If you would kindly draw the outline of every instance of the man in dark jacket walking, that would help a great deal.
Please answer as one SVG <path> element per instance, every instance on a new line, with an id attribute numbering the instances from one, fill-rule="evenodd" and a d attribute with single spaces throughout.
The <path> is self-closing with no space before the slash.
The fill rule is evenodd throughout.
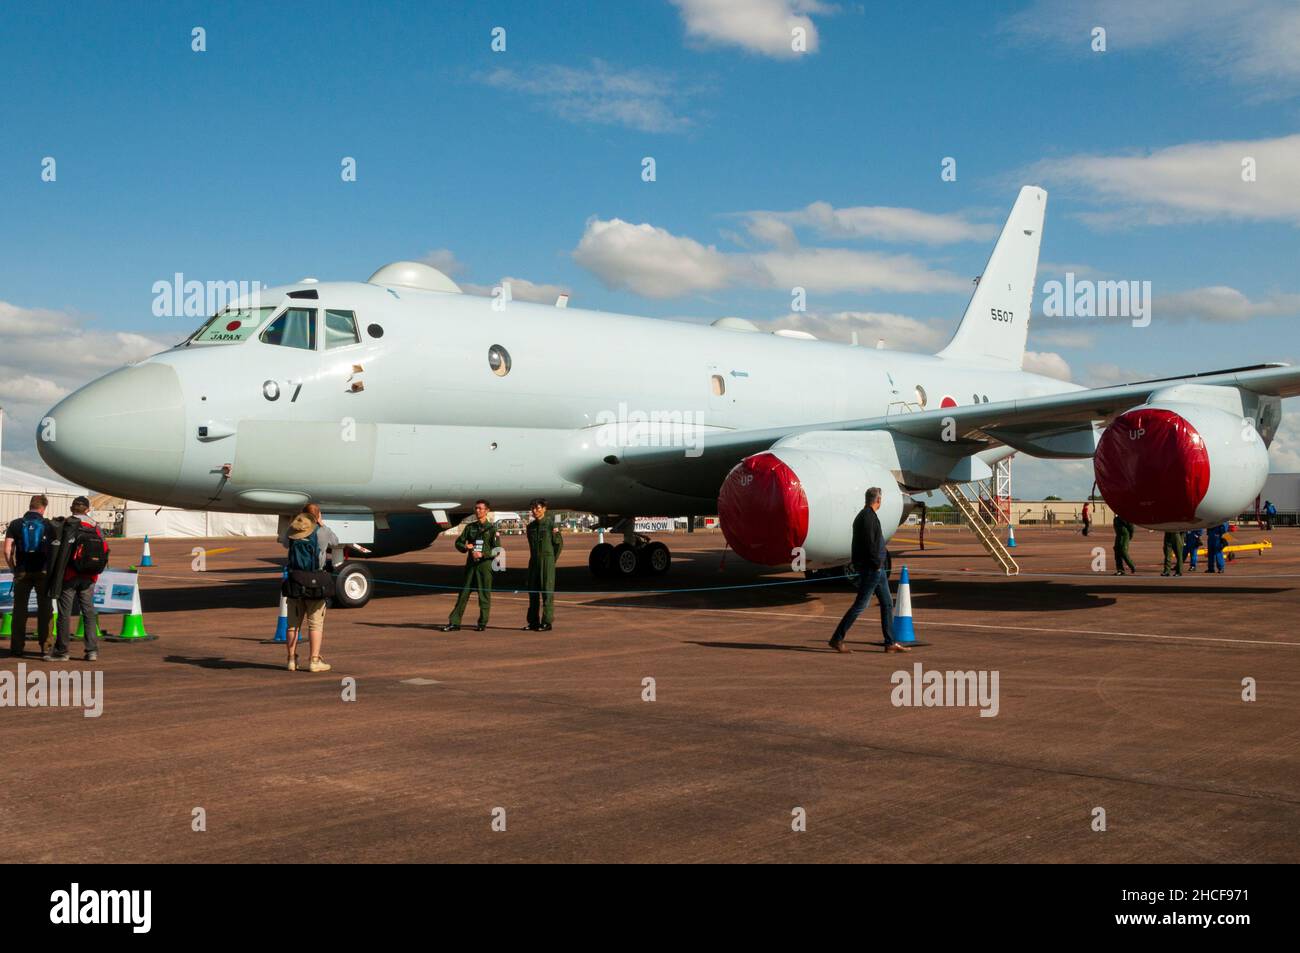
<path id="1" fill-rule="evenodd" d="M 895 641 L 892 634 L 892 602 L 888 582 L 887 553 L 882 528 L 877 514 L 882 500 L 880 487 L 872 487 L 866 491 L 864 507 L 854 520 L 851 551 L 853 563 L 859 574 L 857 594 L 855 600 L 838 625 L 828 644 L 837 652 L 846 653 L 850 651 L 843 643 L 848 630 L 869 604 L 872 594 L 876 594 L 880 607 L 882 632 L 886 652 L 911 652 L 908 648 Z"/>

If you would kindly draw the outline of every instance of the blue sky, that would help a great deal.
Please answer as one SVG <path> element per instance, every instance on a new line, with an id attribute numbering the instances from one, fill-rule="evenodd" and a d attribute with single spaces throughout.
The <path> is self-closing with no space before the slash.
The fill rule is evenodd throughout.
<path id="1" fill-rule="evenodd" d="M 152 315 L 153 283 L 179 273 L 201 280 L 363 279 L 385 261 L 431 257 L 467 286 L 489 287 L 505 276 L 540 296 L 570 289 L 575 306 L 699 320 L 734 315 L 907 349 L 935 350 L 952 330 L 1019 186 L 1033 181 L 1051 192 L 1039 284 L 1073 269 L 1082 277 L 1151 281 L 1155 302 L 1151 327 L 1094 318 L 1036 318 L 1029 337 L 1035 366 L 1089 384 L 1300 357 L 1300 12 L 1291 0 L 1250 0 L 1224 14 L 1217 3 L 1177 0 L 1135 11 L 1127 3 L 838 3 L 791 0 L 633 0 L 617 3 L 182 4 L 25 4 L 0 14 L 0 215 L 0 397 L 7 410 L 6 461 L 41 470 L 25 435 L 54 396 L 191 329 L 196 320 Z M 1019 496 L 1086 490 L 1088 464 L 1025 464 Z M 1275 450 L 1275 469 L 1300 469 L 1300 443 L 1289 426 Z M 80 343 L 81 362 L 46 346 L 39 327 Z M 791 285 L 808 287 L 808 313 L 790 314 Z M 808 51 L 789 50 L 790 27 L 804 27 Z M 342 157 L 356 158 L 356 182 L 341 181 Z M 940 179 L 943 157 L 956 158 L 956 182 Z M 1106 28 L 1106 51 L 1091 50 L 1093 26 Z M 1256 181 L 1240 181 L 1244 157 L 1257 160 Z M 206 52 L 191 50 L 193 27 L 206 30 Z M 506 51 L 491 50 L 493 27 L 505 28 Z M 45 156 L 57 160 L 55 182 L 40 178 Z M 641 180 L 645 156 L 656 160 L 656 181 Z"/>

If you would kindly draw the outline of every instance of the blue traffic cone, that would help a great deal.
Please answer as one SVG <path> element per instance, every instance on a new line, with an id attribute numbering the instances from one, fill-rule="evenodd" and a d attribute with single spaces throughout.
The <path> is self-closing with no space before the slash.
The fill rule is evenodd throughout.
<path id="1" fill-rule="evenodd" d="M 282 591 L 280 596 L 279 607 L 279 613 L 275 635 L 271 642 L 278 644 L 287 644 L 287 632 L 288 628 L 287 615 L 287 600 Z M 287 578 L 287 571 L 286 569 L 282 578 Z"/>
<path id="2" fill-rule="evenodd" d="M 911 644 L 916 640 L 913 622 L 909 572 L 905 565 L 902 569 L 894 607 L 894 612 L 891 626 L 894 640 L 902 644 Z"/>
<path id="3" fill-rule="evenodd" d="M 287 616 L 287 601 L 282 594 L 280 600 L 279 613 L 275 635 L 271 642 L 279 644 L 286 644 L 288 627 Z"/>
<path id="4" fill-rule="evenodd" d="M 144 538 L 142 559 L 139 565 L 142 567 L 151 567 L 154 565 L 152 560 L 149 539 L 147 535 Z"/>
<path id="5" fill-rule="evenodd" d="M 1016 548 L 1017 544 L 1014 533 L 1014 529 L 1012 525 L 1008 523 L 1008 537 L 1007 548 Z"/>

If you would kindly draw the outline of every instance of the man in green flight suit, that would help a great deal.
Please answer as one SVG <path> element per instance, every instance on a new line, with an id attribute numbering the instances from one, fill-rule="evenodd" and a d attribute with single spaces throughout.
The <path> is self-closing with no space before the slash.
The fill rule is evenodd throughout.
<path id="1" fill-rule="evenodd" d="M 479 607 L 479 618 L 474 630 L 483 632 L 487 627 L 491 603 L 493 553 L 498 544 L 496 526 L 489 519 L 489 503 L 481 499 L 475 502 L 475 521 L 466 526 L 455 542 L 456 549 L 467 554 L 464 580 L 459 597 L 446 626 L 441 627 L 444 632 L 458 631 L 463 613 L 467 605 L 471 591 L 477 591 Z"/>
<path id="2" fill-rule="evenodd" d="M 529 551 L 528 577 L 529 605 L 525 630 L 534 631 L 552 631 L 556 560 L 563 548 L 563 536 L 555 526 L 553 518 L 546 515 L 547 501 L 543 499 L 532 500 L 530 511 L 533 519 L 527 528 Z"/>

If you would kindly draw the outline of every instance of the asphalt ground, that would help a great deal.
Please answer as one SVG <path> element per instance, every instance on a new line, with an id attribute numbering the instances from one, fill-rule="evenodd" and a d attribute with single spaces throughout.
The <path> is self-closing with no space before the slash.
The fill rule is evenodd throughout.
<path id="1" fill-rule="evenodd" d="M 1242 530 L 1241 541 L 1272 540 L 1272 550 L 1235 559 L 1226 574 L 1160 578 L 1160 535 L 1140 532 L 1132 550 L 1140 576 L 1110 575 L 1110 534 L 1024 527 L 1017 535 L 1021 577 L 1003 578 L 964 528 L 930 528 L 924 553 L 907 527 L 891 545 L 897 567 L 908 565 L 918 645 L 909 655 L 884 654 L 874 605 L 850 634 L 851 655 L 833 654 L 824 643 L 853 596 L 846 586 L 743 564 L 716 533 L 662 534 L 675 556 L 669 575 L 637 579 L 629 588 L 593 580 L 585 566 L 591 535 L 569 536 L 559 570 L 555 631 L 525 633 L 525 542 L 508 536 L 488 631 L 443 633 L 463 559 L 444 538 L 424 552 L 370 562 L 378 590 L 366 608 L 328 611 L 324 651 L 331 673 L 286 672 L 284 647 L 266 644 L 276 630 L 280 550 L 272 540 L 152 541 L 154 568 L 142 570 L 145 625 L 156 641 L 103 645 L 98 663 L 22 661 L 29 668 L 103 672 L 103 715 L 89 719 L 77 708 L 0 708 L 7 796 L 0 800 L 0 838 L 10 862 L 535 861 L 766 861 L 1297 862 L 1300 846 L 1300 532 Z M 996 716 L 987 705 L 897 706 L 895 674 L 919 665 L 923 671 L 997 674 Z M 140 541 L 113 543 L 114 569 L 139 561 Z M 206 572 L 193 571 L 193 547 L 206 548 Z M 1243 679 L 1254 679 L 1255 701 L 1243 700 Z"/>

